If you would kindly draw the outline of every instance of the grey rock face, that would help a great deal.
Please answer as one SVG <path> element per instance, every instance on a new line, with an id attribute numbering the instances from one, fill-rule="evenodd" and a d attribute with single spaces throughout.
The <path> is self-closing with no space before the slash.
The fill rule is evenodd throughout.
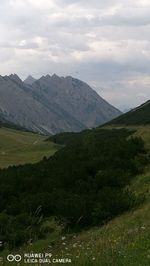
<path id="1" fill-rule="evenodd" d="M 67 131 L 68 132 L 72 131 L 77 132 L 87 128 L 96 127 L 116 117 L 122 113 L 120 111 L 112 106 L 103 99 L 85 83 L 71 77 L 58 77 L 57 75 L 49 76 L 51 75 L 44 76 L 32 83 L 23 82 L 16 74 L 8 76 L 0 77 L 0 113 L 2 113 L 4 119 L 36 132 L 56 134 L 55 133 Z"/>
<path id="2" fill-rule="evenodd" d="M 33 78 L 30 74 L 24 81 L 25 84 L 32 85 L 36 80 L 37 79 Z"/>

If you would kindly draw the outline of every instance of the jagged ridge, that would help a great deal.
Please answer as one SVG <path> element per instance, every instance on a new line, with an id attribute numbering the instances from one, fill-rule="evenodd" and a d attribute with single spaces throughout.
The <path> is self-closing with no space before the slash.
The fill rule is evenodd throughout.
<path id="1" fill-rule="evenodd" d="M 48 75 L 42 76 L 38 81 L 31 77 L 29 77 L 24 83 L 16 74 L 12 74 L 9 76 L 0 77 L 0 110 L 6 120 L 36 132 L 56 134 L 55 133 L 70 131 L 78 132 L 84 129 L 98 126 L 108 121 L 121 114 L 121 112 L 112 106 L 103 99 L 85 83 L 77 79 L 70 77 L 60 77 L 55 74 L 52 76 Z M 30 79 L 30 84 L 25 82 Z"/>

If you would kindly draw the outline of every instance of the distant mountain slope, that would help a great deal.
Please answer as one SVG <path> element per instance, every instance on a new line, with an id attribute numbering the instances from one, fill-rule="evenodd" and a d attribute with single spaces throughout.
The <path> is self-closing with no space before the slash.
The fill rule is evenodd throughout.
<path id="1" fill-rule="evenodd" d="M 103 99 L 85 83 L 71 77 L 59 77 L 55 75 L 51 76 L 49 75 L 41 77 L 40 79 L 32 83 L 33 79 L 32 77 L 28 77 L 24 83 L 16 74 L 8 76 L 0 77 L 0 112 L 6 120 L 36 132 L 55 134 L 61 132 L 78 132 L 84 129 L 98 126 L 116 117 L 122 113 L 112 106 Z"/>
<path id="2" fill-rule="evenodd" d="M 64 77 L 60 77 L 54 74 L 53 76 L 48 75 L 41 77 L 38 81 L 34 82 L 32 90 L 36 98 L 46 106 L 54 107 L 55 105 L 59 110 L 60 106 L 63 113 L 63 110 L 75 119 L 81 123 L 86 128 L 90 128 L 98 126 L 104 123 L 121 114 L 119 110 L 115 108 L 108 103 L 102 98 L 87 84 L 77 79 L 73 78 L 69 76 L 65 78 Z"/>
<path id="3" fill-rule="evenodd" d="M 24 81 L 25 84 L 32 85 L 36 80 L 37 79 L 33 78 L 30 74 Z"/>
<path id="4" fill-rule="evenodd" d="M 108 124 L 117 124 L 134 125 L 141 125 L 150 124 L 150 100 L 145 103 L 134 109 L 120 116 L 115 119 L 114 119 Z"/>
<path id="5" fill-rule="evenodd" d="M 0 77 L 0 109 L 4 119 L 11 122 L 19 125 L 28 129 L 32 131 L 44 133 L 56 133 L 60 131 L 68 131 L 72 130 L 75 131 L 81 130 L 85 127 L 74 119 L 69 118 L 56 108 L 56 110 L 50 106 L 44 106 L 40 101 L 39 102 L 33 94 L 32 96 L 32 91 L 29 86 L 23 83 L 20 78 L 16 75 L 9 75 L 11 76 Z"/>
<path id="6" fill-rule="evenodd" d="M 3 127 L 10 129 L 9 128 L 11 129 L 15 129 L 23 131 L 27 131 L 28 130 L 20 126 L 8 121 L 9 120 L 4 119 L 3 115 L 0 110 L 0 128 Z"/>
<path id="7" fill-rule="evenodd" d="M 6 120 L 4 119 L 2 114 L 0 112 L 0 126 L 4 123 L 6 123 Z"/>

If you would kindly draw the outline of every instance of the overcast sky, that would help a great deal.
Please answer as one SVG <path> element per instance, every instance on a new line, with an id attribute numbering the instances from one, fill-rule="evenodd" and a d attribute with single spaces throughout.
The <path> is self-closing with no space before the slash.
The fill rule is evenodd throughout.
<path id="1" fill-rule="evenodd" d="M 89 83 L 104 98 L 119 108 L 123 109 L 133 107 L 145 101 L 150 98 L 150 0 L 46 0 L 0 0 L 0 74 L 3 75 L 12 73 L 16 73 L 23 79 L 30 74 L 37 78 L 42 75 L 55 73 L 62 76 L 71 75 Z"/>

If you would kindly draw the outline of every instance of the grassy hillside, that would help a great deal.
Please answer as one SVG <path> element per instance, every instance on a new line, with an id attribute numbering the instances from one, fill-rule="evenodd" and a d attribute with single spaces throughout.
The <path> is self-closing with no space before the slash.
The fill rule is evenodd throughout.
<path id="1" fill-rule="evenodd" d="M 150 101 L 147 101 L 147 102 L 136 108 L 120 116 L 115 119 L 114 119 L 110 122 L 107 124 L 113 124 L 118 125 L 116 124 L 125 125 L 143 125 L 150 124 Z"/>
<path id="2" fill-rule="evenodd" d="M 59 146 L 51 142 L 45 142 L 46 136 L 44 136 L 37 134 L 22 131 L 9 128 L 0 127 L 0 168 L 4 168 L 7 167 L 11 165 L 16 165 L 28 163 L 34 163 L 42 159 L 44 155 L 45 156 L 48 157 L 54 154 Z"/>
<path id="3" fill-rule="evenodd" d="M 148 164 L 144 174 L 135 176 L 141 169 L 141 163 L 146 154 L 142 152 L 143 148 L 141 141 L 132 139 L 131 135 L 142 136 L 146 142 L 144 147 L 149 148 L 149 130 L 147 126 L 146 131 L 142 128 L 135 132 L 135 130 L 97 130 L 85 132 L 71 144 L 67 147 L 62 149 L 53 157 L 34 166 L 27 166 L 0 172 L 0 180 L 3 187 L 4 198 L 1 198 L 1 209 L 6 205 L 5 212 L 1 211 L 1 221 L 3 224 L 0 229 L 5 231 L 6 237 L 13 241 L 15 238 L 20 242 L 26 233 L 30 232 L 33 243 L 29 241 L 21 248 L 12 251 L 4 250 L 1 254 L 5 261 L 5 265 L 10 265 L 5 259 L 7 254 L 11 253 L 20 254 L 27 252 L 52 252 L 54 258 L 72 258 L 72 265 L 77 266 L 134 265 L 139 265 L 146 266 L 149 258 L 149 236 L 150 234 L 148 225 L 149 221 L 149 191 L 150 181 Z M 121 196 L 124 191 L 124 184 L 122 184 L 122 178 L 136 195 L 133 199 L 138 200 L 142 205 L 135 204 L 134 208 L 125 214 L 120 215 L 125 210 L 120 203 L 128 203 L 128 196 L 132 198 L 132 194 L 127 194 L 124 200 Z M 68 227 L 63 230 L 67 219 L 76 224 L 88 223 L 84 227 L 84 231 L 75 230 Z M 107 219 L 98 227 L 88 228 L 94 215 L 103 222 L 103 214 Z M 105 212 L 96 213 L 92 210 L 97 210 L 96 205 L 99 201 L 102 205 L 102 210 L 108 211 L 110 216 Z M 113 219 L 113 215 L 114 207 L 120 208 L 117 211 L 117 217 Z M 8 223 L 6 228 L 5 218 L 9 218 L 10 223 L 15 223 L 10 227 Z M 104 198 L 97 199 L 99 188 Z M 51 216 L 61 217 L 61 223 Z M 16 185 L 20 187 L 16 194 L 15 189 Z M 105 194 L 105 185 L 110 187 Z M 11 201 L 7 198 L 9 190 Z M 146 195 L 146 199 L 143 203 L 143 195 Z M 28 219 L 32 215 L 30 225 Z M 131 183 L 127 181 L 129 176 L 131 180 Z M 42 235 L 41 240 L 36 240 Z M 70 234 L 65 230 L 68 228 Z M 121 190 L 121 194 L 117 194 Z M 43 220 L 43 213 L 45 217 Z"/>
<path id="4" fill-rule="evenodd" d="M 106 257 L 108 257 L 110 266 L 112 252 L 110 249 L 110 242 L 114 244 L 116 239 L 115 233 L 107 232 L 105 228 L 114 221 L 109 221 L 125 212 L 133 207 L 137 206 L 137 197 L 131 189 L 131 183 L 137 174 L 142 172 L 147 155 L 144 148 L 141 139 L 136 138 L 132 138 L 131 134 L 137 134 L 133 131 L 124 129 L 118 130 L 105 130 L 97 129 L 80 134 L 80 138 L 76 138 L 72 143 L 62 149 L 51 158 L 43 161 L 33 166 L 27 165 L 17 168 L 13 167 L 4 171 L 0 171 L 0 181 L 2 189 L 2 194 L 0 200 L 0 224 L 1 240 L 3 240 L 5 249 L 1 255 L 4 255 L 13 251 L 7 251 L 8 244 L 11 249 L 24 244 L 25 246 L 22 250 L 43 251 L 47 252 L 52 250 L 53 255 L 64 257 L 72 255 L 73 261 L 73 265 L 96 265 L 98 259 L 98 265 L 109 265 L 107 264 L 100 264 L 100 260 L 106 263 Z M 52 216 L 57 217 L 56 221 L 53 220 Z M 92 227 L 92 229 L 85 231 L 88 227 Z M 21 252 L 20 248 L 16 253 Z M 93 227 L 95 225 L 99 225 L 99 227 Z M 79 229 L 84 231 L 80 233 Z"/>
<path id="5" fill-rule="evenodd" d="M 95 227 L 80 232 L 76 232 L 69 233 L 63 232 L 63 228 L 54 218 L 48 219 L 45 223 L 45 228 L 47 228 L 47 236 L 46 238 L 24 246 L 20 249 L 12 252 L 23 255 L 26 252 L 48 252 L 53 254 L 52 258 L 71 258 L 73 262 L 69 265 L 76 266 L 127 266 L 125 265 L 134 266 L 150 266 L 150 189 L 150 170 L 149 165 L 147 165 L 144 173 L 134 177 L 130 185 L 130 187 L 135 194 L 140 198 L 141 204 L 132 210 L 115 218 L 103 226 Z M 150 147 L 150 127 L 136 127 L 136 131 L 134 135 L 142 137 L 145 142 L 145 146 L 148 150 Z M 4 259 L 5 263 L 4 265 L 10 265 L 6 260 L 6 255 L 11 252 L 6 250 L 1 253 L 1 255 Z M 63 265 L 68 265 L 68 263 L 63 263 Z M 17 264 L 11 263 L 12 266 Z M 20 263 L 20 265 L 24 265 L 24 263 Z M 61 265 L 56 263 L 54 265 Z"/>
<path id="6" fill-rule="evenodd" d="M 3 116 L 3 115 L 0 111 L 0 128 L 3 127 L 4 127 L 12 129 L 25 131 L 29 131 L 29 130 L 25 128 L 11 122 L 6 120 Z"/>
<path id="7" fill-rule="evenodd" d="M 16 251 L 13 251 L 14 254 L 20 254 L 22 255 L 26 252 L 48 252 L 53 254 L 53 258 L 71 258 L 73 262 L 69 265 L 76 266 L 127 266 L 125 265 L 134 266 L 150 266 L 150 188 L 150 171 L 149 173 L 139 176 L 133 181 L 133 187 L 136 193 L 144 193 L 146 196 L 146 201 L 139 207 L 135 210 L 122 215 L 116 218 L 107 224 L 101 227 L 96 227 L 83 231 L 80 233 L 65 234 L 61 232 L 61 228 L 53 221 L 49 222 L 51 227 L 52 233 L 48 234 L 46 239 L 35 242 L 33 245 L 29 244 Z M 6 260 L 6 256 L 11 252 L 6 250 L 0 254 L 4 258 L 5 264 L 3 265 L 11 265 Z M 25 265 L 24 263 L 20 263 L 20 265 Z M 17 264 L 11 263 L 12 266 Z M 61 265 L 55 263 L 54 265 Z M 67 265 L 69 264 L 67 263 L 62 265 Z"/>
<path id="8" fill-rule="evenodd" d="M 150 265 L 150 223 L 149 225 L 150 217 L 150 193 L 146 190 L 150 190 L 150 173 L 138 177 L 134 182 L 134 188 L 137 193 L 144 192 L 147 198 L 145 203 L 134 211 L 124 214 L 101 227 L 96 227 L 78 234 L 66 235 L 66 238 L 62 241 L 61 235 L 53 236 L 44 241 L 39 241 L 32 246 L 24 248 L 24 250 L 31 251 L 31 250 L 38 251 L 46 250 L 47 251 L 52 252 L 54 258 L 56 256 L 65 258 L 67 257 L 72 258 L 72 266 L 115 266 L 146 266 Z M 54 247 L 50 248 L 49 247 L 53 242 L 55 243 Z"/>

